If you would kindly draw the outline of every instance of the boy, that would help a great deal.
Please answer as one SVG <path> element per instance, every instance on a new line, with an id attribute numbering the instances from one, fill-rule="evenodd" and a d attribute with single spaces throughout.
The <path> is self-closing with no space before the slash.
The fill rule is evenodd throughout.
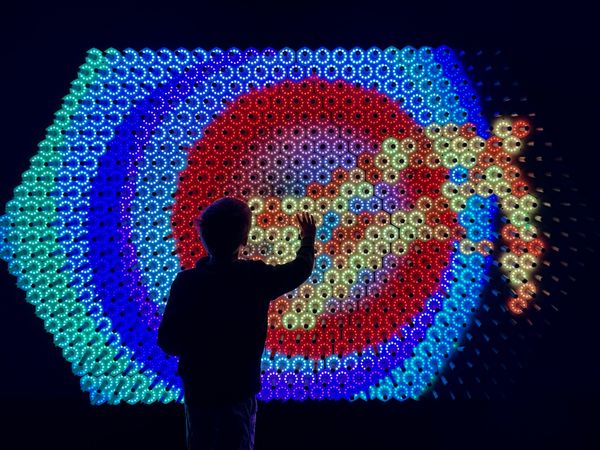
<path id="1" fill-rule="evenodd" d="M 199 259 L 194 269 L 179 272 L 171 286 L 168 300 L 158 332 L 158 344 L 167 354 L 179 356 L 179 373 L 183 382 L 188 449 L 253 449 L 257 406 L 256 395 L 260 390 L 260 361 L 266 339 L 268 306 L 270 301 L 298 287 L 310 276 L 314 265 L 315 222 L 312 215 L 305 213 L 296 215 L 300 228 L 301 245 L 294 260 L 282 265 L 272 266 L 261 261 L 238 259 L 241 245 L 246 245 L 251 223 L 251 212 L 247 204 L 239 200 L 226 197 L 216 201 L 207 208 L 195 222 L 202 242 L 209 255 Z"/>

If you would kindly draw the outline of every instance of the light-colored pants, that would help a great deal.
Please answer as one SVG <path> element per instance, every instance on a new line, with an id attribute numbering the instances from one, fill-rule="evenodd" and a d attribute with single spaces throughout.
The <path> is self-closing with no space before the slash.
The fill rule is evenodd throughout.
<path id="1" fill-rule="evenodd" d="M 191 405 L 185 404 L 186 431 L 187 450 L 253 450 L 256 423 L 257 401 L 254 395 L 239 402 L 219 405 Z"/>

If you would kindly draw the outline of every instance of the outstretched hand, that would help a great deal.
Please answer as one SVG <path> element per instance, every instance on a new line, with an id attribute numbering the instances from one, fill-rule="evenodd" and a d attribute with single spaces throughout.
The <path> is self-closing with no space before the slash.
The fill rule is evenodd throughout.
<path id="1" fill-rule="evenodd" d="M 314 238 L 316 233 L 316 228 L 315 221 L 314 217 L 310 214 L 306 212 L 298 213 L 297 212 L 296 216 L 300 229 L 300 238 L 309 237 Z"/>

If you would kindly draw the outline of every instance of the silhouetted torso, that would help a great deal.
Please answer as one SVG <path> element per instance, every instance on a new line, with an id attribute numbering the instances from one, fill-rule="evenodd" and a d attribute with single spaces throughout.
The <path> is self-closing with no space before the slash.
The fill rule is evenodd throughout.
<path id="1" fill-rule="evenodd" d="M 314 243 L 309 238 L 302 241 L 295 260 L 278 266 L 269 265 L 261 261 L 239 259 L 225 262 L 213 262 L 209 256 L 201 258 L 194 269 L 179 272 L 173 283 L 159 330 L 158 343 L 167 353 L 180 356 L 179 372 L 183 381 L 186 403 L 235 401 L 260 392 L 260 360 L 264 347 L 267 330 L 267 312 L 270 301 L 296 288 L 310 276 L 314 263 Z"/>

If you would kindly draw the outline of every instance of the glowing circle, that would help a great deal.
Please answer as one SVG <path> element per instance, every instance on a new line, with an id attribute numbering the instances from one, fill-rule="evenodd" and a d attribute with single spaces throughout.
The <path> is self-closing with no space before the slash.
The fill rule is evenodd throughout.
<path id="1" fill-rule="evenodd" d="M 478 98 L 452 51 L 445 47 L 389 49 L 211 50 L 92 50 L 64 102 L 0 222 L 3 236 L 2 256 L 75 372 L 93 403 L 182 401 L 175 359 L 167 357 L 156 345 L 156 332 L 171 283 L 178 270 L 189 268 L 205 253 L 191 221 L 214 199 L 231 195 L 248 201 L 254 215 L 245 257 L 277 264 L 292 258 L 299 243 L 293 217 L 297 211 L 310 211 L 317 219 L 317 257 L 313 274 L 302 286 L 270 303 L 269 330 L 263 359 L 261 399 L 405 399 L 423 396 L 445 369 L 479 304 L 497 238 L 510 249 L 499 260 L 515 294 L 506 302 L 511 313 L 521 314 L 538 291 L 532 277 L 545 246 L 533 220 L 538 203 L 514 160 L 530 131 L 526 120 L 500 117 L 490 129 L 480 113 Z M 498 230 L 499 214 L 508 219 Z"/>

